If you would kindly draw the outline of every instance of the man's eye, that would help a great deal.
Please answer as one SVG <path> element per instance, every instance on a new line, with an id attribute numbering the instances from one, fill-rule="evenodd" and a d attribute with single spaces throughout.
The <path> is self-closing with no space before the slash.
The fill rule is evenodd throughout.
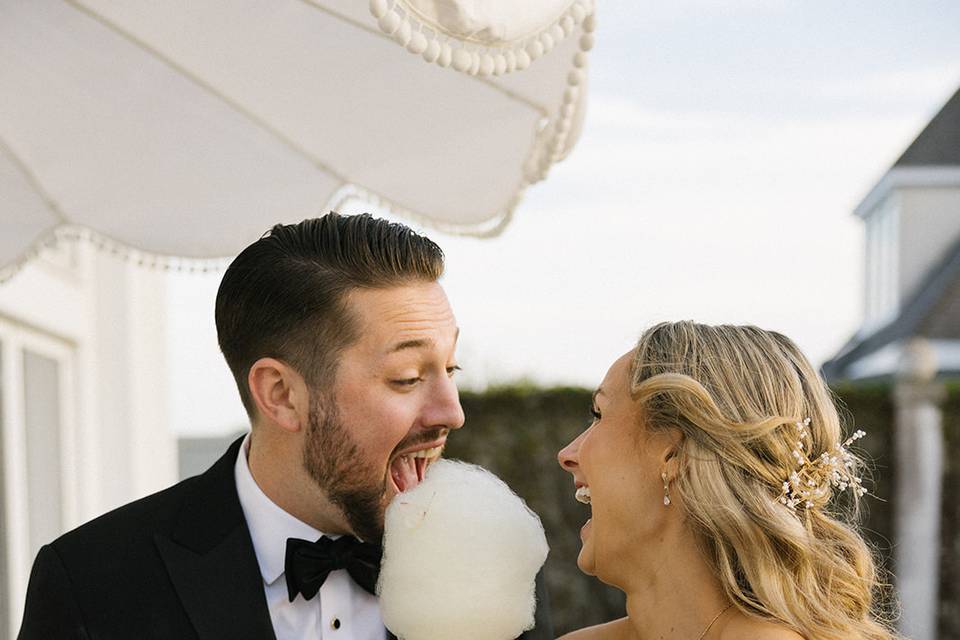
<path id="1" fill-rule="evenodd" d="M 402 386 L 412 386 L 422 381 L 422 377 L 416 377 L 414 378 L 403 379 L 397 380 L 393 380 L 392 383 Z"/>
<path id="2" fill-rule="evenodd" d="M 456 372 L 458 371 L 462 371 L 461 367 L 457 365 L 455 365 L 451 367 L 447 367 L 446 371 L 447 371 L 448 376 L 453 377 Z"/>
<path id="3" fill-rule="evenodd" d="M 601 418 L 601 414 L 597 408 L 591 406 L 590 411 L 590 415 L 593 422 L 598 422 Z"/>

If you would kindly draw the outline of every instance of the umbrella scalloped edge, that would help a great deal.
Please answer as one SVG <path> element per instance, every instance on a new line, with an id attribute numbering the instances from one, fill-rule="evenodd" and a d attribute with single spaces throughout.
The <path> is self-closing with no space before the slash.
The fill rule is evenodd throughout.
<path id="1" fill-rule="evenodd" d="M 425 61 L 475 76 L 497 76 L 527 69 L 533 61 L 549 53 L 555 46 L 575 32 L 578 27 L 583 27 L 584 35 L 589 35 L 591 47 L 596 0 L 573 0 L 560 15 L 536 31 L 517 40 L 489 42 L 478 38 L 465 38 L 444 29 L 442 25 L 423 16 L 413 5 L 413 0 L 370 0 L 370 12 L 377 21 L 380 30 L 413 54 L 422 56 Z"/>
<path id="2" fill-rule="evenodd" d="M 88 227 L 72 224 L 61 224 L 40 235 L 25 251 L 12 261 L 0 267 L 0 284 L 7 282 L 25 267 L 28 263 L 42 255 L 45 251 L 52 250 L 66 243 L 78 243 L 91 245 L 102 254 L 115 256 L 137 266 L 166 271 L 194 273 L 206 273 L 224 270 L 233 257 L 194 258 L 160 254 L 135 248 L 114 239 Z"/>
<path id="3" fill-rule="evenodd" d="M 462 225 L 449 223 L 408 209 L 358 185 L 348 184 L 340 188 L 334 195 L 326 209 L 341 213 L 349 202 L 356 201 L 382 209 L 397 217 L 449 235 L 466 236 L 481 238 L 489 238 L 498 236 L 512 220 L 514 210 L 521 200 L 528 184 L 523 181 L 510 201 L 499 215 L 482 223 Z"/>
<path id="4" fill-rule="evenodd" d="M 575 22 L 570 31 L 579 26 L 582 32 L 557 115 L 551 120 L 545 119 L 523 168 L 523 175 L 513 196 L 495 217 L 479 224 L 455 224 L 409 209 L 358 184 L 346 184 L 335 193 L 323 209 L 338 211 L 349 201 L 358 200 L 383 209 L 395 215 L 451 235 L 468 235 L 485 238 L 498 236 L 508 225 L 527 187 L 546 178 L 551 166 L 566 157 L 576 141 L 578 133 L 575 126 L 578 116 L 582 116 L 585 96 L 587 53 L 594 46 L 596 25 L 593 0 L 577 0 L 556 24 L 528 40 L 526 46 L 538 38 L 542 45 L 542 35 L 563 22 L 560 27 L 566 34 L 570 23 L 566 18 L 573 18 Z M 70 223 L 62 223 L 37 237 L 31 245 L 15 259 L 0 266 L 0 285 L 8 281 L 35 257 L 63 242 L 78 242 L 90 244 L 103 253 L 119 257 L 139 266 L 177 272 L 200 273 L 224 270 L 232 257 L 199 258 L 160 254 L 127 245 L 97 230 Z M 465 72 L 477 75 L 485 75 L 477 71 L 478 52 L 473 50 L 472 67 Z M 371 0 L 371 12 L 374 8 L 382 0 Z M 526 55 L 513 51 L 514 58 Z M 511 49 L 504 55 L 509 57 Z M 397 3 L 405 0 L 392 0 Z"/>
<path id="5" fill-rule="evenodd" d="M 357 184 L 345 184 L 331 199 L 328 208 L 337 212 L 349 201 L 358 200 L 386 210 L 395 215 L 451 235 L 467 235 L 483 238 L 495 237 L 501 233 L 511 221 L 515 210 L 529 186 L 545 179 L 551 166 L 566 157 L 574 146 L 578 136 L 576 125 L 578 116 L 582 116 L 586 94 L 586 80 L 587 54 L 595 44 L 596 19 L 594 13 L 588 13 L 579 25 L 583 32 L 579 41 L 579 50 L 573 55 L 572 68 L 568 75 L 562 101 L 553 120 L 546 120 L 539 130 L 523 168 L 523 176 L 516 191 L 498 215 L 482 223 L 474 224 L 451 224 L 430 216 L 408 209 Z M 371 8 L 377 0 L 371 0 Z"/>
<path id="6" fill-rule="evenodd" d="M 232 256 L 201 258 L 162 254 L 134 247 L 89 227 L 68 223 L 61 223 L 39 235 L 28 248 L 10 262 L 0 266 L 0 285 L 9 281 L 36 258 L 67 243 L 87 244 L 102 254 L 116 257 L 136 266 L 170 272 L 193 273 L 206 273 L 224 271 L 233 259 Z M 338 212 L 350 201 L 359 201 L 387 211 L 396 216 L 451 235 L 469 235 L 482 238 L 498 236 L 511 220 L 514 209 L 522 198 L 525 186 L 519 188 L 502 214 L 496 218 L 483 224 L 466 226 L 447 223 L 407 209 L 358 185 L 348 184 L 338 190 L 323 209 Z"/>
<path id="7" fill-rule="evenodd" d="M 69 223 L 61 223 L 39 235 L 28 248 L 10 262 L 0 266 L 0 285 L 6 283 L 30 263 L 46 251 L 53 250 L 65 243 L 77 243 L 89 245 L 104 255 L 110 255 L 141 267 L 171 272 L 206 273 L 225 270 L 234 257 L 230 256 L 200 258 L 161 254 L 130 246 L 90 227 Z M 348 202 L 357 201 L 385 210 L 396 216 L 450 235 L 468 235 L 481 238 L 494 237 L 500 234 L 512 220 L 513 212 L 523 196 L 527 183 L 522 183 L 500 215 L 493 219 L 477 225 L 461 225 L 453 224 L 410 210 L 359 185 L 347 184 L 340 188 L 322 209 L 339 212 Z"/>
<path id="8" fill-rule="evenodd" d="M 438 32 L 433 24 L 423 24 L 408 4 L 411 0 L 370 0 L 370 10 L 382 30 L 412 53 L 422 55 L 426 61 L 476 76 L 498 75 L 527 68 L 532 60 L 547 54 L 564 37 L 571 35 L 579 28 L 581 33 L 567 78 L 562 100 L 555 118 L 545 121 L 537 133 L 534 144 L 523 168 L 523 179 L 512 199 L 497 218 L 480 225 L 452 225 L 398 206 L 385 199 L 351 184 L 349 196 L 333 200 L 335 210 L 346 200 L 354 198 L 365 200 L 399 215 L 450 234 L 490 237 L 498 235 L 507 225 L 527 186 L 545 179 L 552 165 L 566 157 L 573 147 L 578 137 L 577 119 L 582 116 L 586 94 L 588 53 L 594 46 L 596 25 L 595 0 L 574 0 L 556 21 L 530 36 L 503 46 L 487 46 Z M 417 35 L 424 36 L 425 31 L 432 34 L 425 50 Z"/>

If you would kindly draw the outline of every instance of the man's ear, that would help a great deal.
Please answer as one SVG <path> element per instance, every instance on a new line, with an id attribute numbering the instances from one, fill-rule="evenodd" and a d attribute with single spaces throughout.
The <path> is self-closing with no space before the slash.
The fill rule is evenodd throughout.
<path id="1" fill-rule="evenodd" d="M 282 361 L 272 358 L 260 358 L 250 368 L 247 380 L 251 395 L 263 420 L 270 422 L 291 433 L 299 431 L 309 413 L 309 400 L 306 383 L 301 375 L 294 369 Z"/>

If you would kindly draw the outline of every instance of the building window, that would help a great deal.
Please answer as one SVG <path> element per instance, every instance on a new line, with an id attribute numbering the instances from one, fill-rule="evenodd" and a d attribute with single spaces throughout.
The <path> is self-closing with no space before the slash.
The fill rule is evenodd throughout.
<path id="1" fill-rule="evenodd" d="M 0 383 L 0 594 L 10 594 L 9 572 L 7 567 L 9 550 L 6 533 L 7 529 L 6 470 L 4 450 L 4 440 L 6 425 L 4 421 L 4 386 Z M 11 635 L 13 626 L 10 614 L 11 604 L 6 597 L 0 597 L 0 639 L 6 640 Z M 0 340 L 0 381 L 4 380 L 3 369 L 3 354 L 4 344 Z"/>
<path id="2" fill-rule="evenodd" d="M 879 328 L 896 317 L 899 310 L 899 210 L 893 198 L 889 198 L 866 219 L 866 249 L 865 288 L 866 294 L 864 331 L 871 331 Z"/>
<path id="3" fill-rule="evenodd" d="M 0 557 L 0 640 L 15 637 L 20 620 L 31 563 L 40 546 L 59 536 L 73 520 L 76 478 L 71 466 L 65 468 L 65 461 L 75 456 L 76 440 L 72 432 L 74 414 L 70 382 L 73 369 L 74 353 L 72 346 L 54 335 L 0 316 Z"/>
<path id="4" fill-rule="evenodd" d="M 30 554 L 35 555 L 41 546 L 57 537 L 63 532 L 62 483 L 61 461 L 62 457 L 61 433 L 60 368 L 56 360 L 24 348 L 22 352 L 23 365 L 24 421 L 26 441 L 29 519 Z"/>

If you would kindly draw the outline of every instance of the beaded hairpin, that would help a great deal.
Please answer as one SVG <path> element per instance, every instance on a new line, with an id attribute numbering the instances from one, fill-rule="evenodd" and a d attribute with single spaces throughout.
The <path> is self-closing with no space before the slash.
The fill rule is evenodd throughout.
<path id="1" fill-rule="evenodd" d="M 862 479 L 854 475 L 855 463 L 854 457 L 847 449 L 852 443 L 866 435 L 864 431 L 858 430 L 840 445 L 830 452 L 825 452 L 813 460 L 808 459 L 803 448 L 804 440 L 810 438 L 807 429 L 811 422 L 810 417 L 794 424 L 798 432 L 798 439 L 792 454 L 798 466 L 783 483 L 782 490 L 778 500 L 792 510 L 801 504 L 806 510 L 814 505 L 814 500 L 821 497 L 828 489 L 822 484 L 825 478 L 840 491 L 850 488 L 859 497 L 865 494 L 866 490 L 862 485 Z"/>

